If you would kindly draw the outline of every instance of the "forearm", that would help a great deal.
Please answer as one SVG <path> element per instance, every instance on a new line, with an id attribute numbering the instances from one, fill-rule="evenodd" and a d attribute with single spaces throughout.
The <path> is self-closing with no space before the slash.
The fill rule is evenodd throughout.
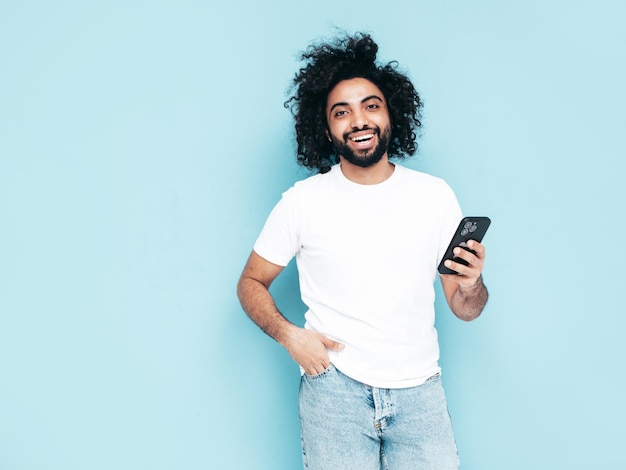
<path id="1" fill-rule="evenodd" d="M 488 299 L 488 291 L 482 280 L 482 275 L 477 280 L 475 284 L 469 287 L 464 287 L 460 285 L 451 298 L 450 307 L 454 314 L 459 318 L 465 321 L 470 321 L 475 319 L 481 314 Z"/>
<path id="2" fill-rule="evenodd" d="M 247 278 L 240 281 L 237 287 L 237 293 L 242 306 L 244 310 L 247 314 L 263 331 L 282 345 L 285 346 L 289 332 L 296 326 L 287 320 L 278 309 L 267 287 L 255 279 Z"/>

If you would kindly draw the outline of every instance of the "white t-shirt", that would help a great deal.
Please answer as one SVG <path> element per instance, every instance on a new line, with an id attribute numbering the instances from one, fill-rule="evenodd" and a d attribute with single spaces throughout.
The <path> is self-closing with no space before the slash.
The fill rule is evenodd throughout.
<path id="1" fill-rule="evenodd" d="M 391 177 L 377 185 L 361 185 L 348 180 L 343 174 L 339 165 L 335 165 L 328 173 L 315 175 L 297 183 L 284 194 L 271 213 L 254 247 L 256 253 L 274 264 L 286 266 L 295 255 L 298 268 L 302 300 L 307 307 L 305 326 L 344 344 L 345 348 L 339 352 L 329 351 L 331 362 L 345 374 L 365 384 L 386 388 L 401 388 L 419 385 L 439 371 L 439 350 L 434 321 L 434 285 L 437 267 L 461 217 L 459 205 L 451 188 L 441 179 L 397 165 Z"/>

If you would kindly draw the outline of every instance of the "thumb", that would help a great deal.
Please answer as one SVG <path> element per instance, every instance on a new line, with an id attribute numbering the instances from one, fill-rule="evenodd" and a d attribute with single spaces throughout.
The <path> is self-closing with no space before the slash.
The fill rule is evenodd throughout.
<path id="1" fill-rule="evenodd" d="M 323 341 L 322 341 L 326 348 L 335 351 L 340 351 L 344 349 L 345 345 L 336 341 L 333 340 L 327 337 L 324 337 Z"/>

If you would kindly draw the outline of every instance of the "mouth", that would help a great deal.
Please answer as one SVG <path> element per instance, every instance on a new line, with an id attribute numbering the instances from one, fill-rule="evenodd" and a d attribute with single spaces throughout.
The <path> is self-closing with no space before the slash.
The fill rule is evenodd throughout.
<path id="1" fill-rule="evenodd" d="M 357 143 L 362 143 L 367 142 L 374 138 L 375 134 L 374 132 L 366 134 L 349 137 L 351 141 Z"/>
<path id="2" fill-rule="evenodd" d="M 359 147 L 368 147 L 372 143 L 373 143 L 375 138 L 377 134 L 375 130 L 369 129 L 365 130 L 354 132 L 346 136 L 349 141 L 355 144 Z"/>

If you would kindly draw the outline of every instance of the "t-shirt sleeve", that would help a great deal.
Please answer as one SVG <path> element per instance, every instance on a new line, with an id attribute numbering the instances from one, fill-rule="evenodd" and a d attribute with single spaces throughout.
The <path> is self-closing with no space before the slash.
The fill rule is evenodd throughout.
<path id="1" fill-rule="evenodd" d="M 443 216 L 442 220 L 440 241 L 437 259 L 437 264 L 440 263 L 460 221 L 463 216 L 459 203 L 452 189 L 445 182 L 444 184 L 442 202 L 442 208 L 441 208 Z"/>
<path id="2" fill-rule="evenodd" d="M 299 248 L 299 225 L 297 203 L 297 198 L 293 187 L 283 194 L 281 199 L 272 210 L 261 232 L 254 245 L 254 251 L 263 258 L 272 263 L 281 266 L 286 266 L 295 255 Z"/>

